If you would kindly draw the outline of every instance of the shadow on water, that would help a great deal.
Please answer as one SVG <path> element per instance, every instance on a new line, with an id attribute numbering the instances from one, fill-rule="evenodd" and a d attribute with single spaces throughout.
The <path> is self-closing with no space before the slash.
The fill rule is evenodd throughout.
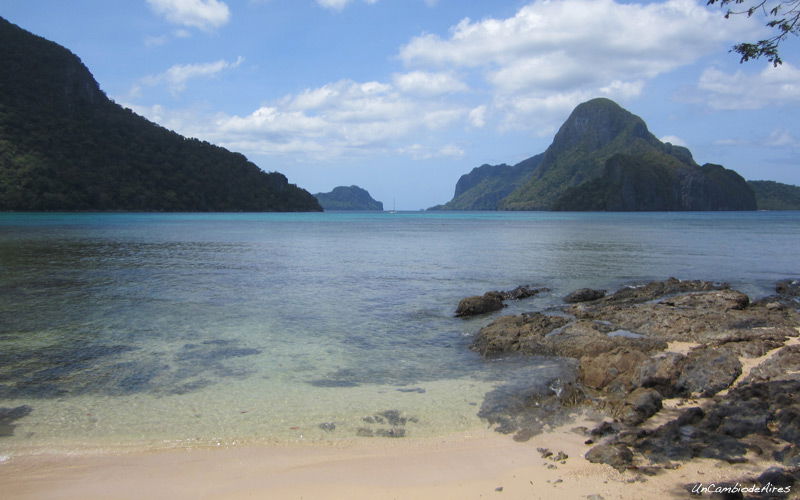
<path id="1" fill-rule="evenodd" d="M 15 407 L 13 408 L 6 408 L 0 407 L 0 437 L 8 437 L 13 435 L 16 425 L 14 422 L 26 416 L 32 412 L 32 407 L 25 405 Z"/>
<path id="2" fill-rule="evenodd" d="M 0 352 L 0 398 L 30 398 L 43 399 L 86 394 L 95 394 L 115 396 L 148 393 L 164 395 L 187 393 L 232 378 L 242 378 L 252 375 L 253 370 L 239 366 L 232 360 L 262 353 L 257 349 L 243 347 L 233 340 L 212 340 L 203 342 L 184 344 L 176 353 L 144 352 L 139 348 L 122 345 L 96 345 L 80 343 L 61 343 L 37 349 L 15 350 L 11 349 Z"/>
<path id="3" fill-rule="evenodd" d="M 570 421 L 573 406 L 583 400 L 583 394 L 577 385 L 578 361 L 570 358 L 555 358 L 533 357 L 524 359 L 521 365 L 513 368 L 507 373 L 506 381 L 487 393 L 478 413 L 479 416 L 495 427 L 495 431 L 506 434 L 515 433 L 515 440 L 524 441 L 548 428 Z"/>

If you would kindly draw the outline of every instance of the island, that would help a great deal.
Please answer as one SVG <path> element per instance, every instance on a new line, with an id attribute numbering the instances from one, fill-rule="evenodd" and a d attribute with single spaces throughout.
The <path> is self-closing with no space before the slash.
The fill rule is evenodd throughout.
<path id="1" fill-rule="evenodd" d="M 331 192 L 325 193 L 318 193 L 314 195 L 324 210 L 340 210 L 344 211 L 355 210 L 362 210 L 383 211 L 383 203 L 372 198 L 368 191 L 355 185 L 348 186 L 339 186 L 334 188 Z"/>

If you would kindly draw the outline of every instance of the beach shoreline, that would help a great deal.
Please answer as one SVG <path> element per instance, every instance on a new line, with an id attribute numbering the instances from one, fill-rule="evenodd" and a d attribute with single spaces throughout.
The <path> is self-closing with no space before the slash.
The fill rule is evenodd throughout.
<path id="1" fill-rule="evenodd" d="M 571 429 L 593 422 L 579 418 L 571 423 L 536 436 L 522 443 L 488 429 L 437 438 L 375 439 L 334 446 L 321 445 L 245 446 L 222 448 L 188 448 L 155 451 L 82 455 L 31 455 L 14 458 L 0 465 L 0 488 L 8 498 L 24 499 L 232 498 L 492 498 L 581 498 L 628 499 L 649 497 L 682 498 L 687 495 L 685 484 L 721 481 L 733 476 L 742 477 L 764 469 L 757 457 L 745 464 L 733 465 L 716 460 L 696 459 L 650 477 L 633 470 L 619 472 L 607 465 L 590 463 L 582 457 L 589 448 L 583 434 Z M 555 454 L 562 452 L 569 457 L 561 460 L 543 456 L 539 448 L 546 448 Z"/>

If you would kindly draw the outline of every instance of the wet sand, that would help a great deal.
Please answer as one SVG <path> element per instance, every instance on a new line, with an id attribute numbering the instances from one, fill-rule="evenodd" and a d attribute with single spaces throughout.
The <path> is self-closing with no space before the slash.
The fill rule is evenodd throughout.
<path id="1" fill-rule="evenodd" d="M 620 473 L 606 465 L 588 463 L 582 456 L 591 447 L 583 443 L 587 437 L 569 429 L 593 423 L 577 421 L 521 443 L 488 430 L 435 439 L 402 439 L 378 438 L 335 445 L 245 446 L 227 448 L 184 449 L 116 454 L 68 455 L 33 455 L 14 458 L 0 465 L 0 491 L 5 499 L 262 499 L 327 499 L 350 498 L 379 499 L 469 499 L 473 498 L 534 499 L 580 499 L 598 495 L 605 499 L 684 498 L 688 496 L 682 485 L 695 482 L 706 483 L 745 476 L 764 468 L 756 459 L 747 464 L 733 465 L 713 460 L 696 460 L 655 476 L 647 476 L 635 471 Z M 570 456 L 562 463 L 541 456 L 537 449 L 543 447 Z"/>

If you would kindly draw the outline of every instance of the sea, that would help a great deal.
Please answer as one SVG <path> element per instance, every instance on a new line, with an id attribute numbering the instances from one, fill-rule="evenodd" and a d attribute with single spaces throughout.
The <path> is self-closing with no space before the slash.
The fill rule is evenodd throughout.
<path id="1" fill-rule="evenodd" d="M 558 310 L 566 293 L 585 286 L 610 290 L 670 277 L 724 281 L 755 298 L 772 294 L 776 280 L 800 277 L 800 212 L 604 213 L 506 212 L 422 212 L 226 213 L 0 213 L 0 462 L 16 455 L 48 453 L 85 453 L 200 446 L 330 444 L 366 440 L 443 436 L 488 426 L 478 414 L 487 394 L 512 380 L 536 383 L 556 375 L 564 360 L 513 356 L 485 359 L 468 348 L 478 330 L 501 314 Z M 459 299 L 493 290 L 509 290 L 521 285 L 549 289 L 531 298 L 508 302 L 508 308 L 492 315 L 464 319 L 453 317 Z"/>

